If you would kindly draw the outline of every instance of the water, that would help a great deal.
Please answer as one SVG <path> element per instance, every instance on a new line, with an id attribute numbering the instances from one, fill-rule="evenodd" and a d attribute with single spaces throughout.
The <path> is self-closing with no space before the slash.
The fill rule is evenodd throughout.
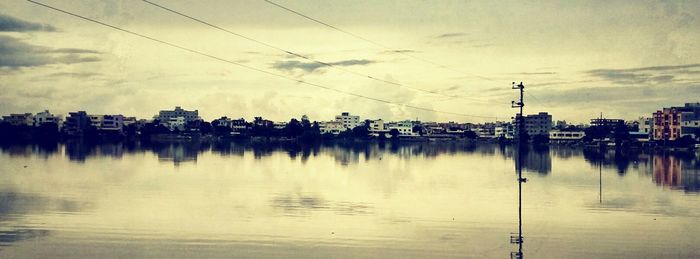
<path id="1" fill-rule="evenodd" d="M 135 257 L 180 258 L 330 258 L 508 258 L 518 247 L 510 243 L 510 235 L 518 229 L 518 195 L 512 148 L 486 144 L 433 144 L 321 146 L 307 148 L 292 146 L 275 147 L 243 144 L 137 144 L 87 145 L 72 143 L 64 145 L 3 146 L 0 152 L 0 258 L 131 258 Z M 696 154 L 660 154 L 599 152 L 553 147 L 548 149 L 532 149 L 524 155 L 523 215 L 524 256 L 528 258 L 699 258 L 700 223 L 700 167 Z"/>

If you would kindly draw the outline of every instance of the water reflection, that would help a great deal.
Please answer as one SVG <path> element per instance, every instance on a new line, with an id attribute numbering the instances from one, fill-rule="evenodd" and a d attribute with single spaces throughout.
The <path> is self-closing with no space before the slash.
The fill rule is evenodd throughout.
<path id="1" fill-rule="evenodd" d="M 64 199 L 54 198 L 50 198 L 33 194 L 14 192 L 0 192 L 0 246 L 8 246 L 15 242 L 46 236 L 50 234 L 49 230 L 30 224 L 25 224 L 25 218 L 39 214 L 52 214 L 77 213 L 90 205 L 88 203 Z"/>
<path id="2" fill-rule="evenodd" d="M 299 159 L 304 162 L 321 154 L 330 155 L 339 165 L 346 166 L 364 161 L 381 160 L 386 156 L 393 156 L 405 159 L 420 157 L 429 159 L 444 155 L 454 155 L 458 153 L 472 153 L 487 156 L 495 156 L 513 160 L 517 152 L 511 145 L 479 144 L 466 142 L 452 143 L 346 143 L 315 145 L 254 143 L 246 142 L 208 142 L 188 141 L 163 143 L 157 142 L 123 142 L 94 144 L 78 141 L 70 141 L 63 144 L 58 144 L 0 145 L 0 151 L 10 156 L 37 156 L 45 158 L 64 152 L 69 160 L 82 163 L 94 157 L 105 157 L 120 158 L 127 154 L 140 153 L 151 153 L 156 155 L 160 161 L 171 162 L 176 166 L 185 163 L 196 163 L 198 155 L 204 152 L 210 152 L 224 156 L 243 156 L 247 153 L 251 153 L 255 159 L 261 159 L 272 155 L 277 152 L 285 152 L 291 160 Z M 525 147 L 522 152 L 523 160 L 522 166 L 525 171 L 532 172 L 545 176 L 552 172 L 552 156 L 565 160 L 574 157 L 582 157 L 593 166 L 613 169 L 622 177 L 631 169 L 638 170 L 652 177 L 653 181 L 661 186 L 693 192 L 700 192 L 699 167 L 697 156 L 691 153 L 650 153 L 637 150 L 605 150 L 563 147 L 545 147 Z"/>
<path id="3" fill-rule="evenodd" d="M 646 153 L 639 150 L 624 151 L 618 150 L 604 150 L 586 149 L 582 151 L 584 159 L 592 165 L 615 170 L 619 176 L 623 176 L 631 169 L 632 169 L 650 177 L 652 181 L 659 186 L 682 190 L 689 192 L 696 192 L 700 191 L 700 167 L 697 156 L 691 153 L 683 152 L 672 153 L 668 152 L 656 152 Z"/>
<path id="4" fill-rule="evenodd" d="M 693 154 L 581 149 L 566 147 L 529 147 L 518 153 L 514 146 L 482 143 L 343 143 L 314 145 L 184 141 L 164 143 L 142 142 L 100 144 L 73 142 L 52 146 L 0 146 L 0 170 L 4 178 L 0 187 L 0 257 L 26 257 L 42 250 L 47 257 L 60 250 L 68 257 L 115 257 L 113 251 L 162 251 L 155 254 L 134 253 L 124 257 L 167 257 L 165 251 L 195 251 L 190 254 L 171 253 L 177 257 L 232 257 L 243 251 L 253 251 L 247 257 L 365 257 L 403 258 L 454 257 L 500 258 L 512 251 L 506 234 L 520 230 L 516 223 L 518 202 L 522 201 L 522 233 L 527 233 L 527 252 L 518 247 L 515 255 L 558 258 L 670 256 L 658 247 L 678 243 L 685 247 L 697 239 L 700 206 L 698 158 Z M 519 154 L 521 165 L 516 166 L 529 181 L 522 184 L 522 200 L 517 200 L 512 163 Z M 693 258 L 693 250 L 684 248 L 679 254 Z M 639 228 L 655 236 L 640 235 Z M 82 249 L 86 244 L 96 249 Z"/>

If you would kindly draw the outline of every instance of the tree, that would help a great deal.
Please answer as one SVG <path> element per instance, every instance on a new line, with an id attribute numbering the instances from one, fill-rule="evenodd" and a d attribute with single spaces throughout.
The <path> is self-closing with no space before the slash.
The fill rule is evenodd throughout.
<path id="1" fill-rule="evenodd" d="M 477 138 L 478 136 L 476 132 L 469 130 L 465 130 L 462 135 L 464 137 L 468 139 L 472 139 L 472 140 Z"/>
<path id="2" fill-rule="evenodd" d="M 396 130 L 395 128 L 389 131 L 389 135 L 390 134 L 392 139 L 398 139 L 398 138 L 400 134 L 400 133 L 397 128 Z"/>
<path id="3" fill-rule="evenodd" d="M 692 135 L 686 135 L 678 139 L 676 139 L 673 143 L 674 145 L 680 147 L 685 147 L 689 148 L 693 147 L 696 143 L 697 142 L 693 139 Z"/>
<path id="4" fill-rule="evenodd" d="M 288 137 L 296 137 L 300 136 L 304 133 L 304 129 L 303 124 L 296 119 L 292 118 L 290 121 L 285 127 L 284 130 L 284 135 Z"/>
<path id="5" fill-rule="evenodd" d="M 356 138 L 367 138 L 369 135 L 369 129 L 367 125 L 360 125 L 362 126 L 358 126 L 352 129 L 353 136 Z"/>
<path id="6" fill-rule="evenodd" d="M 417 133 L 422 136 L 424 133 L 423 134 L 423 129 L 422 125 L 418 124 L 415 124 L 412 128 L 412 132 Z"/>

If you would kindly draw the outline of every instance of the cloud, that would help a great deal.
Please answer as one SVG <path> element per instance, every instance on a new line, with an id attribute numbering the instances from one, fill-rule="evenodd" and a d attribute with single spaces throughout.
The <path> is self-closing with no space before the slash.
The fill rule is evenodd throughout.
<path id="1" fill-rule="evenodd" d="M 35 23 L 26 21 L 10 16 L 4 14 L 0 14 L 0 31 L 7 32 L 13 32 L 36 31 L 48 31 L 50 32 L 58 30 L 54 27 L 47 24 Z"/>
<path id="2" fill-rule="evenodd" d="M 0 68 L 8 68 L 12 69 L 26 67 L 34 67 L 52 64 L 69 64 L 100 61 L 102 59 L 93 55 L 100 52 L 92 50 L 71 48 L 55 49 L 42 46 L 32 45 L 15 38 L 8 36 L 0 35 Z"/>
<path id="3" fill-rule="evenodd" d="M 409 49 L 397 49 L 395 50 L 387 50 L 379 52 L 379 54 L 405 54 L 416 53 L 420 53 L 420 51 Z"/>
<path id="4" fill-rule="evenodd" d="M 303 62 L 295 60 L 288 60 L 286 61 L 281 61 L 275 62 L 272 66 L 272 68 L 285 71 L 292 72 L 299 70 L 306 73 L 312 73 L 318 69 L 327 65 L 315 62 Z M 349 60 L 345 60 L 336 62 L 325 63 L 332 66 L 345 66 L 366 65 L 376 63 L 376 61 L 363 59 L 360 60 L 353 59 Z"/>
<path id="5" fill-rule="evenodd" d="M 461 37 L 466 36 L 466 33 L 447 33 L 436 36 L 435 38 L 450 38 Z"/>
<path id="6" fill-rule="evenodd" d="M 82 78 L 87 78 L 96 76 L 100 75 L 99 73 L 85 72 L 60 72 L 56 73 L 53 73 L 47 76 L 52 77 L 63 77 Z"/>
<path id="7" fill-rule="evenodd" d="M 53 50 L 50 52 L 57 53 L 76 54 L 100 54 L 101 52 L 93 50 L 84 49 L 70 48 L 61 48 Z"/>
<path id="8" fill-rule="evenodd" d="M 685 65 L 657 66 L 622 69 L 596 69 L 586 71 L 586 74 L 617 84 L 658 84 L 674 82 L 678 76 L 687 75 L 685 76 L 699 74 L 700 71 L 694 69 L 700 68 L 700 64 L 689 64 Z"/>
<path id="9" fill-rule="evenodd" d="M 551 75 L 558 74 L 555 72 L 520 72 L 522 73 L 517 73 L 515 74 L 524 75 Z"/>

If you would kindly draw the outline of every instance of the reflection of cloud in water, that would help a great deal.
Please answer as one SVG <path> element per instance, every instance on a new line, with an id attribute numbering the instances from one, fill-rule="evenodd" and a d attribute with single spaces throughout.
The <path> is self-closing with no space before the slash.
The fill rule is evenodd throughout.
<path id="1" fill-rule="evenodd" d="M 273 208 L 283 210 L 286 216 L 294 216 L 307 215 L 315 211 L 329 211 L 339 215 L 353 215 L 368 214 L 372 213 L 373 207 L 365 203 L 360 202 L 338 201 L 327 201 L 312 194 L 296 194 L 292 195 L 288 194 L 286 195 L 278 195 L 270 200 L 270 204 Z"/>
<path id="2" fill-rule="evenodd" d="M 5 231 L 0 229 L 0 246 L 9 246 L 13 243 L 29 239 L 37 238 L 47 236 L 50 234 L 50 231 L 41 229 L 26 229 L 17 228 Z"/>
<path id="3" fill-rule="evenodd" d="M 23 226 L 22 221 L 27 216 L 39 214 L 62 213 L 77 213 L 92 205 L 88 203 L 62 199 L 57 199 L 44 197 L 32 194 L 27 194 L 12 192 L 0 192 L 0 227 L 0 246 L 7 246 L 19 241 L 49 235 L 50 231 Z"/>

